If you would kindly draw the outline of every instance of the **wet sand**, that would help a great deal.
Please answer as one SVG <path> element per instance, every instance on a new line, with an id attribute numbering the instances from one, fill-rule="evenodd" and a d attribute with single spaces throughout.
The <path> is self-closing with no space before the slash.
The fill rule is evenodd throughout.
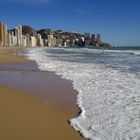
<path id="1" fill-rule="evenodd" d="M 19 89 L 28 93 L 29 94 L 39 97 L 43 100 L 44 103 L 51 104 L 59 106 L 61 106 L 61 108 L 68 110 L 75 113 L 76 115 L 78 111 L 79 111 L 75 104 L 76 102 L 76 96 L 77 94 L 75 90 L 73 90 L 71 81 L 66 80 L 62 79 L 58 76 L 51 72 L 45 72 L 38 70 L 36 63 L 32 62 L 27 62 L 25 63 L 8 64 L 0 64 L 0 70 L 1 68 L 0 75 L 0 84 L 8 85 L 9 86 L 14 88 Z"/>
<path id="2" fill-rule="evenodd" d="M 68 125 L 68 120 L 73 117 L 77 115 L 78 109 L 75 104 L 76 96 L 76 91 L 73 90 L 71 82 L 63 79 L 50 72 L 42 72 L 38 70 L 35 62 L 25 59 L 21 57 L 13 56 L 13 50 L 7 51 L 0 49 L 0 139 L 3 140 L 53 140 L 57 139 L 58 140 L 81 140 L 83 139 L 73 128 Z M 6 57 L 6 60 L 2 59 Z"/>
<path id="3" fill-rule="evenodd" d="M 19 56 L 17 58 L 16 56 L 21 53 L 21 50 L 17 48 L 11 49 L 13 48 L 1 48 L 0 46 L 0 64 L 10 64 L 22 62 L 30 62 L 32 61 Z"/>

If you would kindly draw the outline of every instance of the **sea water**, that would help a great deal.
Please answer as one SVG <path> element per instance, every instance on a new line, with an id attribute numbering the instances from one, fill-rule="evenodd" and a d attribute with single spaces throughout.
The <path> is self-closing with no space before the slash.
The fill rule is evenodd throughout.
<path id="1" fill-rule="evenodd" d="M 71 125 L 85 137 L 85 138 L 93 140 L 140 140 L 140 50 L 132 49 L 124 49 L 104 50 L 90 49 L 62 48 L 37 48 L 35 49 L 29 49 L 27 56 L 31 59 L 36 61 L 40 69 L 44 71 L 52 71 L 64 78 L 72 81 L 74 89 L 76 89 L 78 93 L 77 100 L 77 104 L 81 110 L 81 114 L 76 118 L 72 118 L 70 121 Z"/>

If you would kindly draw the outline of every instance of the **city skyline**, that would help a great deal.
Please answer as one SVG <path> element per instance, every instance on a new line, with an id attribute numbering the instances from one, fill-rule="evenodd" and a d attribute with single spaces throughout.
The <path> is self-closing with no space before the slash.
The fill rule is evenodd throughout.
<path id="1" fill-rule="evenodd" d="M 83 47 L 111 47 L 112 45 L 106 42 L 103 42 L 101 36 L 101 34 L 94 34 L 87 32 L 86 32 L 83 34 L 82 34 L 75 32 L 66 32 L 62 30 L 58 30 L 46 29 L 36 30 L 29 26 L 19 25 L 14 28 L 15 29 L 10 30 L 6 24 L 2 22 L 0 22 L 0 46 L 3 47 L 34 47 L 39 46 L 41 47 L 45 46 L 52 47 L 72 47 L 76 46 Z"/>
<path id="2" fill-rule="evenodd" d="M 94 1 L 88 0 L 81 0 L 83 1 L 78 0 L 74 1 L 74 0 L 69 1 L 59 0 L 38 0 L 34 1 L 30 0 L 1 0 L 0 11 L 2 14 L 0 20 L 4 22 L 4 23 L 8 23 L 8 28 L 14 28 L 14 26 L 19 24 L 32 26 L 34 28 L 39 29 L 44 28 L 61 29 L 65 31 L 73 31 L 82 33 L 87 32 L 91 32 L 96 34 L 101 33 L 105 41 L 109 42 L 113 45 L 121 45 L 123 46 L 128 45 L 139 46 L 140 44 L 139 35 L 140 37 L 140 30 L 139 28 L 140 20 L 139 16 L 140 12 L 139 6 L 140 2 L 137 0 L 131 1 L 133 0 L 123 0 L 125 1 L 117 0 L 112 1 L 110 0 L 102 1 L 104 0 L 92 0 Z"/>

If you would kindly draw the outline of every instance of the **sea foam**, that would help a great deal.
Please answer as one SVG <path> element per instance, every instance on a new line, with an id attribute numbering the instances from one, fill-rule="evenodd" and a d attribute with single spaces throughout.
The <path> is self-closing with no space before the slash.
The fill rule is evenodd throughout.
<path id="1" fill-rule="evenodd" d="M 81 114 L 76 118 L 71 119 L 70 122 L 73 127 L 82 134 L 85 138 L 93 140 L 140 140 L 140 78 L 139 73 L 137 74 L 129 71 L 129 64 L 124 67 L 118 64 L 122 64 L 119 59 L 119 63 L 114 64 L 115 60 L 101 59 L 100 55 L 106 53 L 114 53 L 112 52 L 83 49 L 53 49 L 44 49 L 40 48 L 38 49 L 34 49 L 28 50 L 28 58 L 36 61 L 40 70 L 47 71 L 52 71 L 64 78 L 72 81 L 74 89 L 76 89 L 78 93 L 77 100 L 77 104 L 81 110 Z M 85 57 L 86 53 L 93 55 L 97 54 L 96 61 Z M 112 55 L 119 55 L 115 53 L 124 53 L 122 52 L 116 52 Z M 59 51 L 63 50 L 63 53 L 59 53 Z M 111 65 L 117 65 L 115 68 Z M 126 53 L 122 56 L 125 57 Z M 111 63 L 107 61 L 113 62 Z"/>

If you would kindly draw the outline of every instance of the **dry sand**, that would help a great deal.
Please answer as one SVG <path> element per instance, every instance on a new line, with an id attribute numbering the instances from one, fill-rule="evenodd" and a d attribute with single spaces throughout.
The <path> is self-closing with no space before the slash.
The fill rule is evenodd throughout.
<path id="1" fill-rule="evenodd" d="M 19 90 L 18 87 L 14 87 L 5 83 L 4 82 L 4 86 L 1 80 L 0 85 L 0 140 L 81 140 L 83 139 L 73 128 L 69 126 L 68 121 L 71 117 L 75 115 L 76 111 L 76 109 L 71 106 L 71 110 L 67 109 L 67 111 L 60 106 L 52 105 L 54 104 L 46 104 L 42 102 L 42 99 L 31 95 L 26 91 L 21 88 Z M 21 57 L 13 56 L 13 50 L 9 49 L 0 49 L 0 65 L 3 64 L 8 64 L 26 62 L 24 63 L 31 61 Z"/>

